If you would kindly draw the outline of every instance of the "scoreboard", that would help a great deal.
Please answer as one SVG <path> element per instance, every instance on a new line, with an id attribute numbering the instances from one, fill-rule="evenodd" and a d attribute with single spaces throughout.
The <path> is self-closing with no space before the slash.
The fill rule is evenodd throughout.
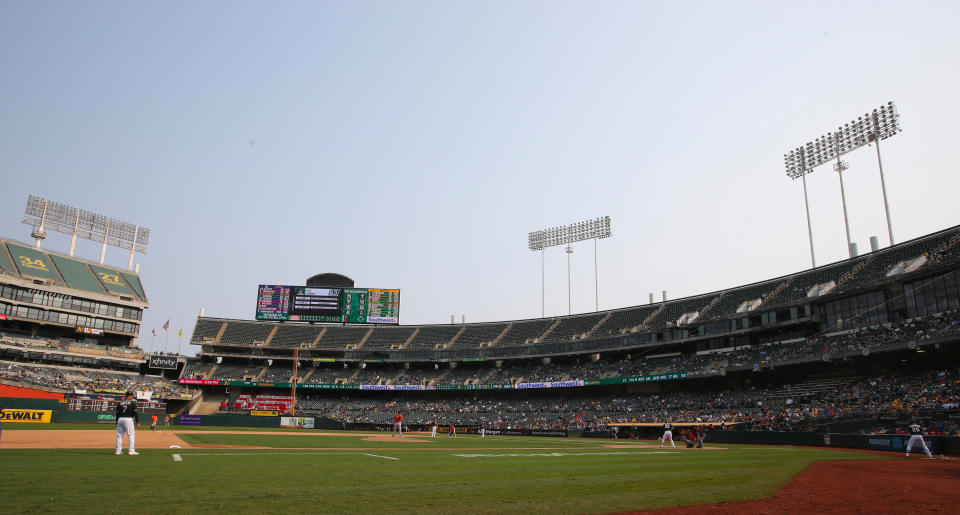
<path id="1" fill-rule="evenodd" d="M 399 324 L 399 305 L 400 289 L 330 288 L 299 286 L 269 285 L 259 285 L 256 313 L 256 320 L 323 322 L 366 324 Z"/>
<path id="2" fill-rule="evenodd" d="M 343 322 L 354 323 L 399 324 L 399 290 L 379 289 L 359 289 L 351 288 L 344 290 L 343 307 Z"/>

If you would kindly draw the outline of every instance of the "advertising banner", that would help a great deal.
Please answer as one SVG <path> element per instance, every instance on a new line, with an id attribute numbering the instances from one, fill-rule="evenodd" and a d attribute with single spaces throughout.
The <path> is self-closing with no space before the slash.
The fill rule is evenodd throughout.
<path id="1" fill-rule="evenodd" d="M 281 427 L 297 427 L 301 428 L 314 429 L 314 417 L 281 417 Z"/>
<path id="2" fill-rule="evenodd" d="M 359 389 L 359 385 L 353 384 L 324 384 L 309 383 L 305 384 L 299 384 L 297 389 L 327 389 L 348 390 L 352 390 Z"/>
<path id="3" fill-rule="evenodd" d="M 190 385 L 209 385 L 216 386 L 221 384 L 221 380 L 211 379 L 199 379 L 183 378 L 179 378 L 179 384 Z"/>
<path id="4" fill-rule="evenodd" d="M 596 385 L 625 384 L 650 382 L 670 380 L 686 379 L 688 374 L 685 372 L 675 372 L 656 375 L 640 376 L 618 377 L 584 381 L 583 384 L 589 386 Z"/>
<path id="5" fill-rule="evenodd" d="M 515 385 L 509 384 L 469 384 L 467 385 L 431 385 L 426 388 L 430 390 L 485 390 L 492 389 L 496 390 L 505 389 L 513 389 Z"/>
<path id="6" fill-rule="evenodd" d="M 173 356 L 151 355 L 148 367 L 156 369 L 170 369 L 172 370 L 177 368 L 178 361 L 177 357 Z"/>
<path id="7" fill-rule="evenodd" d="M 178 425 L 194 425 L 196 426 L 201 425 L 201 415 L 181 415 L 178 419 Z"/>
<path id="8" fill-rule="evenodd" d="M 574 381 L 544 382 L 528 383 L 518 383 L 516 386 L 517 389 L 544 388 L 554 388 L 577 387 L 584 386 L 584 380 L 576 380 Z"/>
<path id="9" fill-rule="evenodd" d="M 867 439 L 867 445 L 869 449 L 904 452 L 911 435 L 870 435 Z M 940 438 L 937 437 L 925 436 L 924 441 L 932 453 L 940 452 Z M 922 456 L 923 451 L 919 445 L 915 445 L 912 451 Z"/>
<path id="10" fill-rule="evenodd" d="M 115 414 L 98 414 L 97 423 L 108 424 L 116 424 L 116 418 Z"/>
<path id="11" fill-rule="evenodd" d="M 9 409 L 4 409 L 0 414 L 0 421 L 4 422 L 19 423 L 51 423 L 52 410 Z"/>
<path id="12" fill-rule="evenodd" d="M 251 416 L 278 416 L 279 412 L 275 410 L 251 410 L 250 413 Z"/>

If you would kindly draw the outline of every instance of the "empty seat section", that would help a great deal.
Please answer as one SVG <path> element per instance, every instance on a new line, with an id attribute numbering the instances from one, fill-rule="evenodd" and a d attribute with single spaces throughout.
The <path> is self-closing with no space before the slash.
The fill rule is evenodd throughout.
<path id="1" fill-rule="evenodd" d="M 484 324 L 466 325 L 464 331 L 450 348 L 479 348 L 482 343 L 491 344 L 507 326 L 504 322 L 497 324 Z"/>
<path id="2" fill-rule="evenodd" d="M 417 335 L 411 342 L 408 348 L 435 348 L 439 345 L 445 345 L 457 335 L 463 326 L 457 325 L 447 325 L 445 326 L 421 326 Z"/>
<path id="3" fill-rule="evenodd" d="M 326 331 L 317 344 L 317 348 L 336 349 L 344 349 L 349 345 L 356 345 L 360 342 L 370 329 L 366 327 L 340 327 L 328 326 Z"/>
<path id="4" fill-rule="evenodd" d="M 310 345 L 324 328 L 320 326 L 281 324 L 276 332 L 270 342 L 270 347 L 297 347 L 303 344 Z"/>
<path id="5" fill-rule="evenodd" d="M 393 346 L 399 347 L 407 341 L 416 329 L 416 327 L 376 327 L 373 331 L 364 344 L 362 349 L 389 349 Z"/>
<path id="6" fill-rule="evenodd" d="M 224 322 L 222 320 L 198 318 L 191 338 L 191 342 L 201 343 L 206 340 L 214 340 L 221 328 Z"/>
<path id="7" fill-rule="evenodd" d="M 554 319 L 543 319 L 541 320 L 533 320 L 514 323 L 498 344 L 499 347 L 524 345 L 535 342 L 555 321 Z"/>
<path id="8" fill-rule="evenodd" d="M 221 344 L 245 345 L 254 345 L 255 342 L 264 342 L 267 338 L 275 326 L 272 322 L 268 324 L 253 322 L 230 321 L 220 341 Z"/>
<path id="9" fill-rule="evenodd" d="M 571 341 L 587 333 L 602 320 L 605 314 L 595 314 L 593 315 L 579 316 L 563 319 L 557 327 L 546 337 L 544 341 L 549 342 L 562 342 Z"/>

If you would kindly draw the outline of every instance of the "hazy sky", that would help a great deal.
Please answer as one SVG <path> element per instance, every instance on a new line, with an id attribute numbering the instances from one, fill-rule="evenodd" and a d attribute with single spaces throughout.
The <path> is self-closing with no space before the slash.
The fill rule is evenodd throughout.
<path id="1" fill-rule="evenodd" d="M 449 323 L 451 313 L 473 322 L 529 318 L 541 316 L 541 255 L 527 249 L 527 232 L 609 214 L 614 237 L 599 242 L 599 309 L 645 304 L 650 291 L 676 298 L 763 280 L 811 267 L 801 185 L 785 176 L 782 154 L 892 99 L 899 106 L 903 132 L 881 146 L 896 241 L 903 241 L 960 223 L 959 180 L 950 143 L 957 135 L 960 39 L 957 2 L 439 2 L 100 2 L 0 0 L 0 235 L 28 242 L 30 227 L 19 223 L 29 193 L 150 227 L 149 254 L 136 257 L 150 302 L 139 343 L 149 350 L 151 330 L 171 319 L 170 348 L 182 326 L 187 343 L 201 306 L 208 316 L 253 319 L 257 284 L 301 284 L 314 273 L 342 272 L 362 287 L 400 288 L 403 324 Z M 853 239 L 865 250 L 871 234 L 888 244 L 875 150 L 867 147 L 844 158 L 852 166 L 844 176 Z M 825 164 L 808 178 L 818 265 L 846 258 L 838 176 Z M 583 241 L 572 256 L 573 312 L 594 310 L 593 243 Z M 546 315 L 567 314 L 567 259 L 561 247 L 546 251 Z M 43 247 L 66 252 L 69 237 L 52 233 Z M 99 246 L 89 241 L 79 247 L 79 256 L 98 260 Z M 124 268 L 127 252 L 111 248 L 106 262 Z"/>

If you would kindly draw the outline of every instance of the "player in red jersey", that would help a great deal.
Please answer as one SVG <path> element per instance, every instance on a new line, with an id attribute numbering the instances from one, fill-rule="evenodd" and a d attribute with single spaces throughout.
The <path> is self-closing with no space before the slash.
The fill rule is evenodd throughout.
<path id="1" fill-rule="evenodd" d="M 402 432 L 402 428 L 403 414 L 397 413 L 394 417 L 393 431 L 392 436 L 397 437 L 398 433 L 401 438 L 403 436 Z"/>

